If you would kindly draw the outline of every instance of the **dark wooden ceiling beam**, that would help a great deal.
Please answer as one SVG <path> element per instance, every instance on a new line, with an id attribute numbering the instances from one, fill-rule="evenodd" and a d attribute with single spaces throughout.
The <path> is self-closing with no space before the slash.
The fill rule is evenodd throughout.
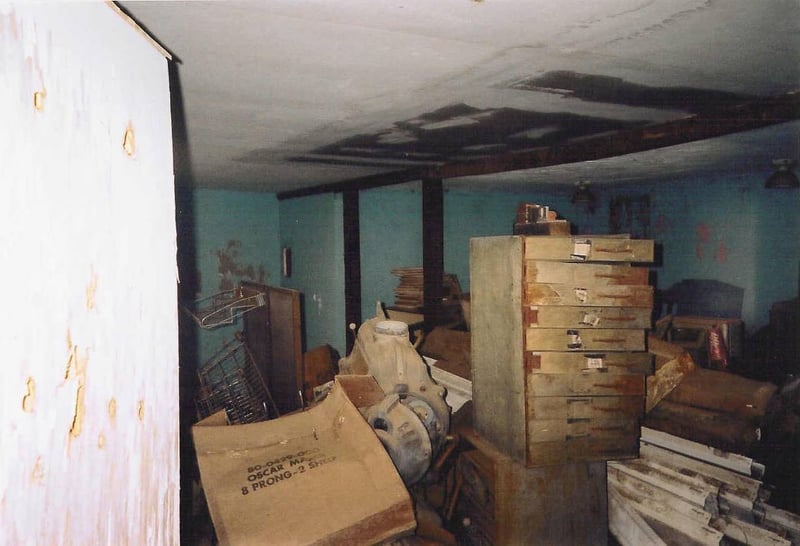
<path id="1" fill-rule="evenodd" d="M 800 119 L 800 91 L 782 95 L 758 99 L 732 106 L 667 122 L 577 139 L 554 145 L 492 155 L 470 160 L 372 175 L 335 183 L 278 193 L 279 200 L 324 193 L 369 189 L 426 179 L 441 179 L 491 174 L 594 160 L 657 149 L 756 129 Z"/>
<path id="2" fill-rule="evenodd" d="M 449 178 L 488 174 L 594 160 L 640 152 L 727 135 L 800 119 L 800 93 L 792 93 L 776 97 L 761 99 L 708 113 L 688 116 L 680 119 L 566 142 L 557 145 L 488 156 L 470 161 L 450 163 L 428 169 L 427 176 L 431 178 Z"/>

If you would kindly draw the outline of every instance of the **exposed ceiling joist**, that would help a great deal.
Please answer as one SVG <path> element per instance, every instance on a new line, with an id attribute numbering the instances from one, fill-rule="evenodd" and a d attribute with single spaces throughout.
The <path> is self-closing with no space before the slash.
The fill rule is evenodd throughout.
<path id="1" fill-rule="evenodd" d="M 361 190 L 425 179 L 444 179 L 491 174 L 593 160 L 624 155 L 733 134 L 800 119 L 800 92 L 792 92 L 780 96 L 758 99 L 671 121 L 566 141 L 560 144 L 485 156 L 472 160 L 446 163 L 357 178 L 337 183 L 278 193 L 278 199 L 288 199 L 322 193 Z"/>

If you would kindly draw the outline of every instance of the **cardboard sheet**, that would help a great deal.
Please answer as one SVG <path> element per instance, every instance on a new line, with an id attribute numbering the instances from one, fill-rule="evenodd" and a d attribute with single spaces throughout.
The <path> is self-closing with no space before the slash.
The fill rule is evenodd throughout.
<path id="1" fill-rule="evenodd" d="M 223 545 L 374 544 L 411 533 L 416 525 L 412 503 L 408 492 L 388 455 L 372 429 L 349 399 L 338 379 L 325 401 L 310 410 L 259 423 L 228 426 L 220 423 L 218 414 L 196 424 L 193 433 L 202 482 L 218 538 Z M 372 377 L 366 376 L 356 380 L 375 382 Z"/>

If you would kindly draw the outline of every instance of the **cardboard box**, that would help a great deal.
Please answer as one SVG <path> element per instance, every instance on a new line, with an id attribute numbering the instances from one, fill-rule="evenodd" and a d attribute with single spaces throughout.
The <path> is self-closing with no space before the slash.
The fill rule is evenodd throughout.
<path id="1" fill-rule="evenodd" d="M 269 421 L 242 425 L 225 425 L 224 413 L 212 415 L 192 428 L 203 487 L 218 539 L 222 545 L 374 544 L 411 533 L 416 525 L 411 498 L 387 453 L 372 429 L 346 394 L 342 381 L 375 383 L 371 376 L 354 376 L 343 379 L 338 377 L 331 392 L 323 402 L 311 409 Z"/>

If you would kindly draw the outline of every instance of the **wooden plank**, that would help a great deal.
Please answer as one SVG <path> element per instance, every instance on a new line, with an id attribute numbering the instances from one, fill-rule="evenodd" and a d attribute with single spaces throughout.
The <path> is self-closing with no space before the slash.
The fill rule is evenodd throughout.
<path id="1" fill-rule="evenodd" d="M 613 374 L 624 373 L 634 373 L 651 374 L 653 367 L 653 357 L 647 352 L 642 351 L 634 352 L 598 352 L 590 353 L 525 351 L 525 368 L 528 373 L 578 373 L 589 370 L 601 370 L 606 373 Z"/>
<path id="2" fill-rule="evenodd" d="M 525 260 L 554 260 L 570 262 L 652 262 L 654 257 L 654 244 L 652 240 L 634 239 L 619 237 L 586 236 L 581 237 L 535 236 L 524 237 L 525 243 Z"/>
<path id="3" fill-rule="evenodd" d="M 635 421 L 643 414 L 643 402 L 641 396 L 553 396 L 549 397 L 529 396 L 526 411 L 527 420 L 540 419 L 570 419 L 593 418 L 618 419 L 629 419 Z"/>
<path id="4" fill-rule="evenodd" d="M 538 397 L 563 397 L 577 395 L 610 396 L 645 396 L 645 377 L 640 374 L 608 374 L 593 370 L 576 374 L 528 374 L 527 379 L 527 395 Z"/>
<path id="5" fill-rule="evenodd" d="M 542 329 L 530 328 L 525 331 L 525 348 L 529 350 L 552 351 L 643 351 L 645 347 L 645 334 L 643 330 L 612 329 Z"/>
<path id="6" fill-rule="evenodd" d="M 643 442 L 654 445 L 703 461 L 738 472 L 746 476 L 761 478 L 764 473 L 764 466 L 745 456 L 716 449 L 710 446 L 688 440 L 657 430 L 647 427 L 641 427 L 641 438 Z"/>
<path id="7" fill-rule="evenodd" d="M 649 278 L 649 269 L 642 267 L 633 267 L 628 264 L 612 264 L 588 263 L 582 264 L 535 260 L 525 260 L 525 281 L 539 283 L 560 283 L 590 286 L 635 285 L 647 285 Z"/>
<path id="8" fill-rule="evenodd" d="M 777 390 L 777 386 L 772 383 L 757 381 L 720 371 L 698 368 L 692 373 L 686 376 L 677 388 L 670 392 L 666 399 L 672 402 L 732 414 L 746 418 L 758 418 L 763 417 L 766 411 L 767 405 Z"/>
<path id="9" fill-rule="evenodd" d="M 609 529 L 621 546 L 668 546 L 653 529 L 630 505 L 613 487 L 608 489 L 608 495 Z"/>
<path id="10" fill-rule="evenodd" d="M 717 503 L 718 488 L 711 487 L 695 479 L 682 476 L 681 473 L 642 459 L 636 459 L 623 462 L 609 462 L 609 468 L 651 485 L 665 491 L 694 505 L 713 515 L 718 515 L 719 511 Z"/>
<path id="11" fill-rule="evenodd" d="M 759 499 L 763 499 L 765 493 L 760 481 L 722 467 L 692 458 L 655 445 L 644 443 L 640 446 L 640 457 L 654 461 L 679 471 L 695 473 L 717 481 L 723 495 L 727 493 L 732 494 L 747 500 L 752 508 L 752 504 Z"/>
<path id="12" fill-rule="evenodd" d="M 613 489 L 619 493 L 626 499 L 646 503 L 653 508 L 679 514 L 684 518 L 699 525 L 708 525 L 713 517 L 701 507 L 682 498 L 674 495 L 667 491 L 630 473 L 623 472 L 620 468 L 607 464 L 608 479 L 609 489 Z"/>
<path id="13" fill-rule="evenodd" d="M 749 546 L 791 546 L 792 542 L 762 527 L 737 519 L 726 516 L 723 516 L 712 521 L 710 526 L 724 533 L 725 536 L 739 543 Z"/>
<path id="14" fill-rule="evenodd" d="M 473 399 L 476 431 L 484 438 L 515 459 L 526 461 L 525 434 L 525 383 L 523 361 L 523 333 L 521 319 L 522 238 L 511 236 L 500 237 L 472 238 L 470 244 L 471 305 L 472 310 L 471 353 L 473 385 L 482 386 L 473 390 Z"/>
<path id="15" fill-rule="evenodd" d="M 675 358 L 670 360 L 657 369 L 655 373 L 647 378 L 647 388 L 646 411 L 649 412 L 660 402 L 674 389 L 679 385 L 686 375 L 693 372 L 697 368 L 688 352 L 684 352 Z"/>
<path id="16" fill-rule="evenodd" d="M 646 329 L 651 327 L 651 308 L 647 307 L 586 307 L 566 305 L 562 306 L 546 306 L 533 305 L 523 307 L 523 321 L 526 327 L 561 328 L 631 328 Z"/>

